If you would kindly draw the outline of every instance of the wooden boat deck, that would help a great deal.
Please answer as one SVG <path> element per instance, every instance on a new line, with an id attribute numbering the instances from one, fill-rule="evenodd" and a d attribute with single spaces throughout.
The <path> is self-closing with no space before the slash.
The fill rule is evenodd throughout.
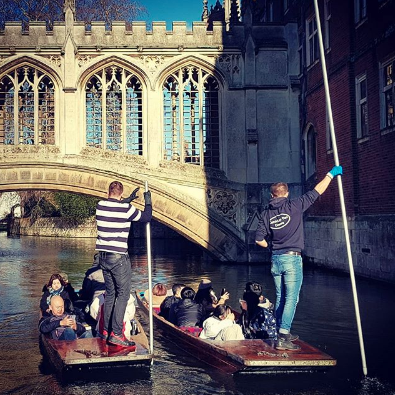
<path id="1" fill-rule="evenodd" d="M 336 365 L 336 360 L 320 350 L 300 340 L 293 342 L 300 346 L 302 350 L 296 351 L 284 351 L 276 350 L 273 342 L 261 340 L 243 340 L 241 341 L 228 341 L 217 344 L 227 355 L 231 359 L 241 364 L 245 370 L 265 369 L 270 370 L 316 370 L 327 367 Z"/>
<path id="2" fill-rule="evenodd" d="M 175 344 L 198 359 L 227 373 L 246 372 L 292 372 L 324 370 L 332 366 L 336 366 L 336 360 L 319 349 L 301 340 L 294 341 L 302 348 L 297 351 L 284 351 L 276 350 L 273 341 L 257 339 L 253 340 L 229 341 L 224 342 L 200 339 L 195 332 L 195 334 L 186 331 L 174 325 L 157 314 L 154 309 L 153 316 L 158 327 L 162 329 L 164 334 L 172 338 Z M 139 306 L 144 314 L 148 314 L 148 305 L 137 295 L 137 299 Z"/>
<path id="3" fill-rule="evenodd" d="M 47 355 L 52 365 L 59 371 L 66 371 L 72 369 L 85 367 L 92 368 L 102 366 L 122 366 L 145 365 L 150 365 L 153 356 L 149 352 L 148 340 L 140 324 L 140 333 L 130 338 L 136 343 L 136 348 L 126 348 L 109 345 L 102 338 L 93 338 L 79 339 L 71 341 L 59 340 L 54 340 L 42 334 L 41 339 Z"/>

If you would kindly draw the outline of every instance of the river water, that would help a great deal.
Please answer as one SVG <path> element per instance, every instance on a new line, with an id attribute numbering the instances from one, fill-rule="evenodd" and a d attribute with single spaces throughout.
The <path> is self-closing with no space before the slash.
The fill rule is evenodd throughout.
<path id="1" fill-rule="evenodd" d="M 91 381 L 61 382 L 47 366 L 39 350 L 37 323 L 39 301 L 43 284 L 47 282 L 51 274 L 60 271 L 68 273 L 70 281 L 75 288 L 80 287 L 86 270 L 90 267 L 94 253 L 94 239 L 41 238 L 37 237 L 8 238 L 0 232 L 0 394 L 102 394 L 121 395 L 224 394 L 247 395 L 269 394 L 274 395 L 302 395 L 341 394 L 374 395 L 395 394 L 395 341 L 394 337 L 395 319 L 395 286 L 357 277 L 357 284 L 368 371 L 368 376 L 364 378 L 362 368 L 350 279 L 348 275 L 310 267 L 304 269 L 305 276 L 299 304 L 293 326 L 293 332 L 299 334 L 302 339 L 320 348 L 337 359 L 338 365 L 326 372 L 289 374 L 226 375 L 205 365 L 167 341 L 158 330 L 154 334 L 155 361 L 149 372 L 107 372 Z M 182 282 L 196 289 L 201 277 L 210 277 L 217 292 L 224 286 L 231 294 L 230 305 L 237 306 L 246 281 L 253 280 L 263 283 L 268 298 L 274 301 L 274 288 L 268 264 L 220 264 L 206 260 L 199 249 L 186 240 L 152 240 L 153 281 L 167 283 Z M 144 289 L 148 286 L 145 245 L 136 240 L 132 260 L 135 289 Z"/>

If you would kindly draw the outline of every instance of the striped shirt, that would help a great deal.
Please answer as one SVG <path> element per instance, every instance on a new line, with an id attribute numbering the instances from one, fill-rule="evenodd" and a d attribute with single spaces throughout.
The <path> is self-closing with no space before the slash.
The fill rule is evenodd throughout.
<path id="1" fill-rule="evenodd" d="M 127 254 L 128 246 L 127 242 L 131 225 L 131 221 L 141 221 L 146 222 L 151 219 L 152 209 L 150 205 L 146 207 L 146 210 L 142 212 L 129 203 L 122 203 L 118 200 L 111 198 L 98 202 L 96 210 L 97 232 L 96 250 L 123 254 Z M 150 213 L 145 211 L 150 211 Z"/>

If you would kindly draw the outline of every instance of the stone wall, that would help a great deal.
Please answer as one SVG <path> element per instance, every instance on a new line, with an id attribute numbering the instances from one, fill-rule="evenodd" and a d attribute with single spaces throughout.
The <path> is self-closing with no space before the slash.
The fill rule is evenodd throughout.
<path id="1" fill-rule="evenodd" d="M 14 223 L 20 222 L 19 234 L 25 236 L 40 236 L 63 237 L 75 238 L 78 237 L 97 237 L 96 227 L 96 223 L 94 219 L 86 221 L 83 225 L 77 226 L 73 226 L 63 219 L 61 218 L 41 218 L 31 223 L 31 218 L 22 218 Z"/>
<path id="2" fill-rule="evenodd" d="M 30 218 L 15 218 L 12 225 L 11 234 L 15 235 L 30 236 L 58 237 L 81 238 L 97 238 L 96 223 L 94 218 L 88 220 L 83 224 L 79 226 L 72 226 L 64 219 L 54 217 L 56 218 L 41 218 L 31 224 Z M 152 239 L 176 239 L 182 237 L 175 231 L 153 220 L 151 222 L 151 235 Z M 146 228 L 144 223 L 132 223 L 131 232 L 134 239 L 144 239 L 146 236 Z"/>
<path id="3" fill-rule="evenodd" d="M 353 264 L 355 274 L 374 279 L 395 283 L 395 247 L 392 241 L 395 239 L 395 215 L 390 215 L 384 216 L 363 216 L 350 218 L 348 223 Z M 347 256 L 343 222 L 341 217 L 308 217 L 305 222 L 305 259 L 312 263 L 346 272 L 349 272 L 349 264 Z"/>

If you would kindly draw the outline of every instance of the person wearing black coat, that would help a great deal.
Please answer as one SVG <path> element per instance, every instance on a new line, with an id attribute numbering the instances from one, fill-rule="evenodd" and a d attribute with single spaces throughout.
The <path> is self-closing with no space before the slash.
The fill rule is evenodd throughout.
<path id="1" fill-rule="evenodd" d="M 185 287 L 181 292 L 181 300 L 176 304 L 172 305 L 169 314 L 169 321 L 178 326 L 183 327 L 188 327 L 201 326 L 202 322 L 203 314 L 203 309 L 202 305 L 198 304 L 194 301 L 195 293 L 193 289 L 189 287 Z"/>
<path id="2" fill-rule="evenodd" d="M 83 325 L 76 320 L 76 317 L 65 313 L 64 306 L 64 301 L 60 295 L 56 295 L 51 298 L 49 307 L 50 311 L 49 315 L 42 317 L 39 322 L 39 331 L 43 334 L 49 334 L 52 339 L 61 340 L 74 340 L 78 338 L 85 338 L 92 337 L 91 331 L 86 329 Z"/>
<path id="3" fill-rule="evenodd" d="M 173 284 L 172 289 L 173 295 L 166 297 L 160 306 L 160 315 L 163 317 L 167 320 L 169 320 L 169 316 L 171 305 L 176 304 L 181 301 L 181 292 L 185 285 L 181 284 Z"/>

